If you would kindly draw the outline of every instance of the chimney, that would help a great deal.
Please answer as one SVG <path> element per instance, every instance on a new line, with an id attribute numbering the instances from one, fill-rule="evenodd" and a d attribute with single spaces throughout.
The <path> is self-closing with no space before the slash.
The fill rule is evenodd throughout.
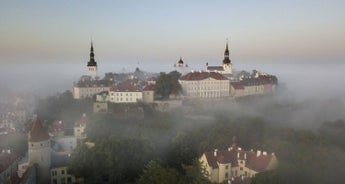
<path id="1" fill-rule="evenodd" d="M 259 150 L 257 150 L 257 156 L 258 158 L 261 154 L 261 151 Z"/>
<path id="2" fill-rule="evenodd" d="M 241 151 L 242 150 L 241 147 L 237 147 L 239 148 L 237 149 Z"/>
<path id="3" fill-rule="evenodd" d="M 238 151 L 237 156 L 238 159 L 240 157 L 240 153 Z"/>
<path id="4" fill-rule="evenodd" d="M 246 160 L 247 159 L 246 152 L 244 155 L 244 159 Z"/>
<path id="5" fill-rule="evenodd" d="M 217 154 L 218 149 L 215 149 L 214 151 L 214 155 L 216 158 Z"/>
<path id="6" fill-rule="evenodd" d="M 230 147 L 229 146 L 228 151 L 231 151 L 232 149 L 232 147 Z"/>
<path id="7" fill-rule="evenodd" d="M 266 151 L 265 151 L 263 151 L 263 155 L 265 155 L 266 157 L 267 153 Z"/>
<path id="8" fill-rule="evenodd" d="M 11 150 L 9 148 L 7 151 L 8 154 L 11 154 Z"/>

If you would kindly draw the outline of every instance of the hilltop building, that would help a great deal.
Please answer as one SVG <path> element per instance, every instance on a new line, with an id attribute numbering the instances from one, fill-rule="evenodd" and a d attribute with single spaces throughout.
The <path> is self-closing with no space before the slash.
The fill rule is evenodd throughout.
<path id="1" fill-rule="evenodd" d="M 126 81 L 111 88 L 109 93 L 110 97 L 110 102 L 115 103 L 136 103 L 143 100 L 142 90 L 139 86 L 134 83 L 133 83 L 130 81 Z"/>
<path id="2" fill-rule="evenodd" d="M 87 64 L 88 75 L 94 78 L 97 76 L 97 62 L 95 61 L 94 54 L 93 44 L 91 41 L 90 57 L 90 58 Z"/>
<path id="3" fill-rule="evenodd" d="M 264 151 L 262 153 L 259 149 L 257 152 L 251 151 L 245 151 L 236 145 L 236 138 L 233 138 L 233 142 L 232 146 L 227 149 L 229 150 L 223 150 L 219 151 L 216 149 L 210 152 L 205 152 L 199 159 L 205 169 L 205 176 L 212 182 L 220 183 L 228 181 L 228 183 L 237 180 L 244 181 L 248 180 L 253 177 L 258 173 L 273 169 L 278 166 L 278 161 L 274 153 L 270 154 Z"/>
<path id="4" fill-rule="evenodd" d="M 206 71 L 211 72 L 215 72 L 223 74 L 228 74 L 226 75 L 232 74 L 232 64 L 230 58 L 230 53 L 228 47 L 228 42 L 226 42 L 226 48 L 224 54 L 224 60 L 223 58 L 222 66 L 209 66 L 207 62 L 206 65 Z"/>
<path id="5" fill-rule="evenodd" d="M 230 80 L 221 74 L 216 72 L 191 72 L 181 77 L 180 76 L 179 82 L 183 90 L 184 95 L 189 98 L 212 98 L 225 97 L 229 96 L 229 90 Z"/>

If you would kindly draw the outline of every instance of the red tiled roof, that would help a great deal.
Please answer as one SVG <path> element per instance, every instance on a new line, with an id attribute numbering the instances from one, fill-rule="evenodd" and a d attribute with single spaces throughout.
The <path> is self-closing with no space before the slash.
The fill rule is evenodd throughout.
<path id="1" fill-rule="evenodd" d="M 244 89 L 244 87 L 242 83 L 240 82 L 231 82 L 230 85 L 235 89 Z"/>
<path id="2" fill-rule="evenodd" d="M 35 120 L 34 120 L 30 134 L 29 141 L 32 142 L 38 142 L 42 141 L 47 140 L 49 139 L 49 135 L 48 134 L 44 129 L 42 126 L 41 121 L 37 119 Z"/>
<path id="3" fill-rule="evenodd" d="M 242 81 L 239 81 L 245 86 L 250 86 L 261 85 L 270 84 L 272 83 L 270 79 L 265 77 L 259 77 L 257 78 L 243 78 Z"/>
<path id="4" fill-rule="evenodd" d="M 231 166 L 234 167 L 238 166 L 238 159 L 242 160 L 246 160 L 246 165 L 245 166 L 249 168 L 258 172 L 261 172 L 266 170 L 271 160 L 274 156 L 269 154 L 257 156 L 255 152 L 249 151 L 237 150 L 233 149 L 229 151 L 227 150 L 217 151 L 216 157 L 215 155 L 214 157 L 214 152 L 208 152 L 204 153 L 206 157 L 208 164 L 209 165 L 213 168 L 219 168 L 218 163 L 222 164 L 231 163 Z M 238 156 L 238 152 L 239 154 L 239 159 Z M 245 158 L 244 154 L 245 156 L 246 154 L 246 159 Z"/>
<path id="5" fill-rule="evenodd" d="M 185 80 L 189 81 L 198 80 L 203 80 L 208 78 L 212 78 L 218 80 L 229 80 L 229 79 L 222 75 L 222 74 L 214 72 L 191 72 L 187 74 L 179 78 L 181 79 L 178 80 Z"/>
<path id="6" fill-rule="evenodd" d="M 89 122 L 89 118 L 85 116 L 87 115 L 85 114 L 84 113 L 80 120 L 75 123 L 75 126 L 85 125 Z"/>
<path id="7" fill-rule="evenodd" d="M 120 84 L 119 84 L 116 86 L 110 88 L 110 91 L 119 92 L 139 92 L 142 90 L 137 86 L 139 85 L 134 85 L 133 83 L 129 82 L 124 82 Z"/>
<path id="8" fill-rule="evenodd" d="M 0 155 L 0 173 L 1 173 L 7 169 L 15 160 L 19 158 L 19 155 L 15 153 L 8 153 L 7 150 L 4 150 L 4 152 L 1 152 Z"/>
<path id="9" fill-rule="evenodd" d="M 65 130 L 64 129 L 64 125 L 62 121 L 55 121 L 51 126 L 50 131 L 53 132 L 57 132 Z"/>
<path id="10" fill-rule="evenodd" d="M 143 90 L 146 91 L 153 91 L 154 90 L 153 85 L 148 85 L 146 86 L 145 86 Z"/>

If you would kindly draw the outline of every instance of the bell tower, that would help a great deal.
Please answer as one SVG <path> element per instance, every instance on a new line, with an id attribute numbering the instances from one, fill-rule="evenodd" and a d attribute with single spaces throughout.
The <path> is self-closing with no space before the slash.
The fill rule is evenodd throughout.
<path id="1" fill-rule="evenodd" d="M 228 40 L 227 38 L 226 44 L 226 48 L 224 53 L 223 66 L 224 72 L 225 70 L 227 74 L 228 73 L 232 74 L 232 66 L 231 61 L 229 57 L 228 41 Z"/>
<path id="2" fill-rule="evenodd" d="M 94 58 L 94 53 L 93 44 L 91 40 L 90 58 L 87 64 L 88 74 L 90 76 L 94 78 L 96 77 L 97 73 L 97 63 Z"/>

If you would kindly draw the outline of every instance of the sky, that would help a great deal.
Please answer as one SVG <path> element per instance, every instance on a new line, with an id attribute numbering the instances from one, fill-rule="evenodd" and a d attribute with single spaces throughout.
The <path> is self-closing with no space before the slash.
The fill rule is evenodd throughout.
<path id="1" fill-rule="evenodd" d="M 263 1 L 251 0 L 192 0 L 188 1 L 138 0 L 107 1 L 69 0 L 52 1 L 40 0 L 31 1 L 1 0 L 0 5 L 0 63 L 84 63 L 88 60 L 91 40 L 93 40 L 95 51 L 95 57 L 98 62 L 111 63 L 135 63 L 148 64 L 177 62 L 180 56 L 187 62 L 200 62 L 214 64 L 222 62 L 226 39 L 229 39 L 230 55 L 233 62 L 259 61 L 293 62 L 306 61 L 328 62 L 332 61 L 343 62 L 345 57 L 345 0 L 267 0 Z"/>

